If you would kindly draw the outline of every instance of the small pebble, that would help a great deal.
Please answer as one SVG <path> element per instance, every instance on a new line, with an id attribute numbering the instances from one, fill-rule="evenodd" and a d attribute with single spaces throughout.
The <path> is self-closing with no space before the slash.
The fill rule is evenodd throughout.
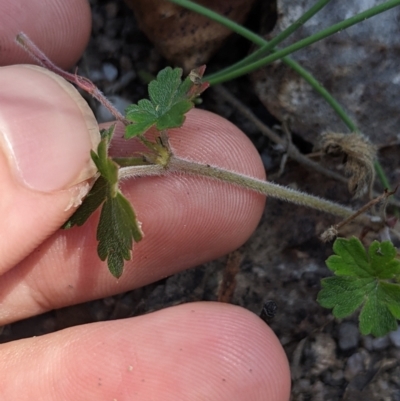
<path id="1" fill-rule="evenodd" d="M 342 371 L 341 369 L 333 372 L 331 376 L 331 381 L 332 385 L 339 385 L 342 381 L 344 377 L 343 369 Z"/>
<path id="2" fill-rule="evenodd" d="M 357 352 L 352 355 L 348 358 L 344 373 L 344 376 L 347 381 L 349 381 L 353 378 L 358 374 L 363 371 L 364 367 L 364 357 L 361 353 Z"/>
<path id="3" fill-rule="evenodd" d="M 330 335 L 322 333 L 316 334 L 315 341 L 311 345 L 311 351 L 314 358 L 314 365 L 311 370 L 311 375 L 318 375 L 325 371 L 337 363 L 336 356 L 336 343 Z"/>
<path id="4" fill-rule="evenodd" d="M 392 331 L 389 335 L 389 337 L 392 343 L 395 347 L 400 348 L 400 325 L 396 331 Z"/>
<path id="5" fill-rule="evenodd" d="M 309 391 L 310 389 L 311 383 L 310 385 L 310 380 L 306 379 L 301 379 L 296 382 L 299 391 Z"/>
<path id="6" fill-rule="evenodd" d="M 109 63 L 104 63 L 102 67 L 102 70 L 106 79 L 110 82 L 114 81 L 117 78 L 118 74 L 118 70 L 113 64 Z"/>
<path id="7" fill-rule="evenodd" d="M 378 338 L 374 338 L 372 341 L 372 346 L 374 350 L 383 350 L 387 348 L 390 344 L 389 337 L 387 336 L 383 336 L 385 337 Z"/>
<path id="8" fill-rule="evenodd" d="M 89 78 L 94 82 L 100 81 L 104 79 L 105 79 L 104 73 L 102 71 L 98 70 L 91 70 L 89 73 Z"/>
<path id="9" fill-rule="evenodd" d="M 340 325 L 339 329 L 338 342 L 339 348 L 344 351 L 346 351 L 357 347 L 359 338 L 359 331 L 357 325 L 351 322 L 345 322 Z"/>
<path id="10" fill-rule="evenodd" d="M 362 340 L 364 348 L 368 350 L 369 351 L 373 351 L 373 338 L 370 336 L 364 336 Z"/>

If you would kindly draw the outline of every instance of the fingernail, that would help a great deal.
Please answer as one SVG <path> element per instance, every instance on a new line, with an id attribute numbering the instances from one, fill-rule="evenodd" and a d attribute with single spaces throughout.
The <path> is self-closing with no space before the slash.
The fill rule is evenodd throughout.
<path id="1" fill-rule="evenodd" d="M 0 143 L 9 160 L 11 168 L 18 180 L 25 186 L 37 191 L 50 192 L 69 188 L 92 177 L 96 171 L 95 167 L 90 157 L 90 150 L 95 149 L 100 139 L 97 123 L 89 107 L 76 90 L 68 83 L 56 75 L 40 67 L 23 65 L 0 68 Z"/>

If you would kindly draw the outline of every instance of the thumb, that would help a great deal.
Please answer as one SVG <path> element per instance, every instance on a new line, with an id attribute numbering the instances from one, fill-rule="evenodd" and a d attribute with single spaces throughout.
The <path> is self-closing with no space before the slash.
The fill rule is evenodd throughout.
<path id="1" fill-rule="evenodd" d="M 73 212 L 75 207 L 88 189 L 88 181 L 97 171 L 90 158 L 90 149 L 95 148 L 99 140 L 99 130 L 91 110 L 76 90 L 68 83 L 56 75 L 40 67 L 25 65 L 19 65 L 0 68 L 0 197 L 0 275 L 8 270 L 34 250 L 39 244 L 56 230 Z"/>

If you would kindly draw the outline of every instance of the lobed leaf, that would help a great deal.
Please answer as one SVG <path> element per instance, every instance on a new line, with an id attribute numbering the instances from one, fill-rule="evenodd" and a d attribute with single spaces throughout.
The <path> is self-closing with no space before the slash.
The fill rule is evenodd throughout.
<path id="1" fill-rule="evenodd" d="M 368 252 L 372 270 L 376 276 L 382 279 L 392 279 L 396 276 L 400 274 L 400 261 L 395 258 L 397 253 L 395 248 L 390 241 L 381 242 L 375 241 L 370 245 Z"/>
<path id="2" fill-rule="evenodd" d="M 100 174 L 88 195 L 87 195 L 82 204 L 66 223 L 64 224 L 63 228 L 70 228 L 75 225 L 80 226 L 84 224 L 93 212 L 102 205 L 99 222 L 97 229 L 97 240 L 99 241 L 97 249 L 100 259 L 107 262 L 109 270 L 116 278 L 120 277 L 123 271 L 124 261 L 131 259 L 133 243 L 141 240 L 143 235 L 130 202 L 123 196 L 118 187 L 118 166 L 108 155 L 108 147 L 114 131 L 114 126 L 108 130 L 103 130 L 101 133 L 102 138 L 97 148 L 97 152 L 91 151 L 91 156 Z"/>
<path id="3" fill-rule="evenodd" d="M 359 318 L 359 324 L 360 332 L 364 335 L 372 334 L 377 337 L 386 335 L 389 332 L 397 329 L 397 324 L 396 319 L 393 315 L 385 302 L 379 297 L 379 291 L 372 291 L 369 295 L 361 311 Z"/>
<path id="4" fill-rule="evenodd" d="M 131 259 L 131 254 L 133 246 L 133 241 L 137 242 L 141 240 L 143 235 L 130 202 L 119 192 L 113 197 L 109 196 L 103 205 L 97 230 L 98 250 L 98 254 L 101 260 L 107 260 L 108 267 L 111 273 L 114 277 L 119 278 L 123 272 L 124 262 Z"/>
<path id="5" fill-rule="evenodd" d="M 375 285 L 375 280 L 372 278 L 359 278 L 351 276 L 335 276 L 326 278 L 321 280 L 322 288 L 318 295 L 317 300 L 324 308 L 333 308 L 333 313 L 335 317 L 342 318 L 350 315 L 356 311 L 366 299 L 366 295 Z"/>
<path id="6" fill-rule="evenodd" d="M 149 84 L 148 88 L 150 100 L 145 99 L 138 102 L 138 104 L 129 106 L 126 110 L 126 118 L 134 124 L 127 125 L 125 136 L 128 139 L 143 134 L 149 129 L 154 126 L 160 131 L 181 127 L 185 120 L 185 115 L 194 105 L 194 99 L 207 88 L 209 84 L 201 82 L 201 78 L 204 73 L 205 67 L 195 70 L 182 83 L 182 69 L 167 67 L 159 72 L 156 79 Z M 196 78 L 193 78 L 193 73 Z"/>
<path id="7" fill-rule="evenodd" d="M 370 277 L 372 272 L 368 260 L 366 252 L 362 244 L 357 238 L 354 237 L 350 239 L 337 238 L 333 245 L 333 249 L 336 254 L 328 258 L 326 262 L 329 269 L 335 272 L 336 275 L 348 275 L 360 277 Z"/>
<path id="8" fill-rule="evenodd" d="M 374 241 L 370 246 L 367 253 L 359 240 L 354 237 L 350 239 L 338 238 L 335 242 L 333 248 L 336 254 L 328 258 L 326 262 L 329 269 L 333 271 L 335 276 L 323 279 L 322 286 L 317 299 L 321 306 L 333 309 L 334 317 L 343 318 L 350 315 L 360 308 L 359 325 L 362 335 L 371 334 L 375 336 L 382 336 L 397 328 L 397 323 L 396 319 L 400 319 L 400 284 L 389 282 L 398 279 L 400 272 L 400 262 L 396 257 L 397 253 L 392 243 L 388 241 L 382 242 Z"/>
<path id="9" fill-rule="evenodd" d="M 127 118 L 134 123 L 126 127 L 126 138 L 129 132 L 129 138 L 140 135 L 156 124 L 158 116 L 156 111 L 152 103 L 149 100 L 145 99 L 139 101 L 137 105 L 130 105 L 126 110 Z"/>

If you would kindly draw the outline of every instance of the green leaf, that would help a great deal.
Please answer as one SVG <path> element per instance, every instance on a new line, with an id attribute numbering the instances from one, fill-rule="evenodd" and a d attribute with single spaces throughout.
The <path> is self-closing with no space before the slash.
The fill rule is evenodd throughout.
<path id="1" fill-rule="evenodd" d="M 76 225 L 77 226 L 82 226 L 93 213 L 106 199 L 109 189 L 110 179 L 114 185 L 118 176 L 118 172 L 113 165 L 109 167 L 113 171 L 112 174 L 108 174 L 107 162 L 109 163 L 107 155 L 108 147 L 114 133 L 115 125 L 111 125 L 109 129 L 104 129 L 100 131 L 101 141 L 98 146 L 97 153 L 92 151 L 91 154 L 92 159 L 101 174 L 96 180 L 93 186 L 79 207 L 61 228 L 65 229 L 69 229 Z M 113 164 L 112 160 L 109 161 Z"/>
<path id="2" fill-rule="evenodd" d="M 114 131 L 114 127 L 101 132 L 101 140 L 97 148 L 97 152 L 91 151 L 91 156 L 100 174 L 88 195 L 87 195 L 82 204 L 66 223 L 64 224 L 63 228 L 70 228 L 75 225 L 79 226 L 83 225 L 93 212 L 102 205 L 99 222 L 97 230 L 98 249 L 98 254 L 101 260 L 107 260 L 108 267 L 113 276 L 119 278 L 123 271 L 124 261 L 131 259 L 133 243 L 141 240 L 143 235 L 132 207 L 128 200 L 123 196 L 118 187 L 118 166 L 108 155 L 108 147 Z"/>
<path id="3" fill-rule="evenodd" d="M 125 137 L 129 138 L 143 134 L 145 132 L 154 125 L 156 124 L 158 116 L 154 106 L 149 100 L 145 99 L 139 101 L 137 105 L 131 105 L 127 108 L 126 113 L 126 118 L 135 123 L 126 127 L 126 133 Z"/>
<path id="4" fill-rule="evenodd" d="M 318 295 L 318 302 L 324 307 L 333 309 L 334 317 L 343 318 L 350 315 L 360 308 L 359 325 L 362 335 L 371 334 L 375 336 L 382 336 L 397 328 L 396 319 L 400 319 L 400 285 L 390 281 L 396 281 L 400 274 L 400 262 L 396 257 L 397 252 L 392 243 L 388 241 L 382 242 L 374 241 L 370 246 L 367 253 L 359 240 L 354 237 L 350 239 L 339 238 L 335 241 L 333 249 L 336 254 L 328 258 L 326 262 L 328 268 L 334 272 L 335 276 L 322 279 L 322 289 Z"/>
<path id="5" fill-rule="evenodd" d="M 354 237 L 348 240 L 344 238 L 337 238 L 333 245 L 333 249 L 336 255 L 329 257 L 326 263 L 329 269 L 335 272 L 336 275 L 348 275 L 360 277 L 370 277 L 371 271 L 366 252 L 362 244 L 357 238 Z"/>
<path id="6" fill-rule="evenodd" d="M 373 271 L 375 275 L 381 279 L 392 279 L 396 276 L 400 274 L 400 260 L 395 259 L 397 252 L 393 245 L 390 241 L 387 241 L 380 243 L 378 241 L 374 241 L 370 246 L 368 254 L 371 262 L 371 266 Z"/>
<path id="7" fill-rule="evenodd" d="M 389 332 L 397 329 L 397 323 L 395 318 L 386 304 L 380 299 L 379 288 L 377 288 L 370 293 L 361 311 L 359 318 L 359 324 L 360 332 L 364 335 L 371 334 L 377 337 L 384 336 Z"/>
<path id="8" fill-rule="evenodd" d="M 99 172 L 105 179 L 110 186 L 116 187 L 118 183 L 118 172 L 119 166 L 112 159 L 108 157 L 109 138 L 106 135 L 100 142 L 98 146 L 97 153 L 92 150 L 91 155 L 92 159 L 96 166 Z"/>
<path id="9" fill-rule="evenodd" d="M 366 299 L 366 290 L 370 290 L 375 286 L 375 282 L 373 278 L 359 278 L 351 276 L 334 276 L 322 280 L 321 283 L 323 289 L 319 292 L 317 300 L 324 308 L 333 308 L 334 317 L 341 318 L 348 316 L 356 311 Z"/>
<path id="10" fill-rule="evenodd" d="M 162 114 L 158 119 L 156 126 L 159 131 L 165 130 L 171 128 L 180 127 L 183 125 L 185 118 L 185 114 L 194 106 L 192 102 L 185 100 L 183 100 L 178 102 L 171 106 L 167 113 Z"/>
<path id="11" fill-rule="evenodd" d="M 204 73 L 205 67 L 201 67 L 197 70 L 192 71 L 190 75 L 182 82 L 182 69 L 167 67 L 159 72 L 156 79 L 149 84 L 148 88 L 150 100 L 145 99 L 139 101 L 137 105 L 130 105 L 126 111 L 126 118 L 134 124 L 126 126 L 126 139 L 143 134 L 152 126 L 156 126 L 158 131 L 181 127 L 185 120 L 185 115 L 190 109 L 194 107 L 194 100 L 208 87 L 208 83 L 202 83 L 201 78 Z"/>
<path id="12" fill-rule="evenodd" d="M 110 271 L 116 278 L 120 277 L 123 271 L 124 264 L 124 260 L 130 260 L 133 244 L 133 240 L 137 242 L 142 239 L 142 233 L 131 205 L 127 199 L 119 192 L 113 197 L 108 197 L 102 208 L 99 224 L 97 230 L 98 250 L 98 254 L 101 260 L 107 260 L 108 266 Z"/>

